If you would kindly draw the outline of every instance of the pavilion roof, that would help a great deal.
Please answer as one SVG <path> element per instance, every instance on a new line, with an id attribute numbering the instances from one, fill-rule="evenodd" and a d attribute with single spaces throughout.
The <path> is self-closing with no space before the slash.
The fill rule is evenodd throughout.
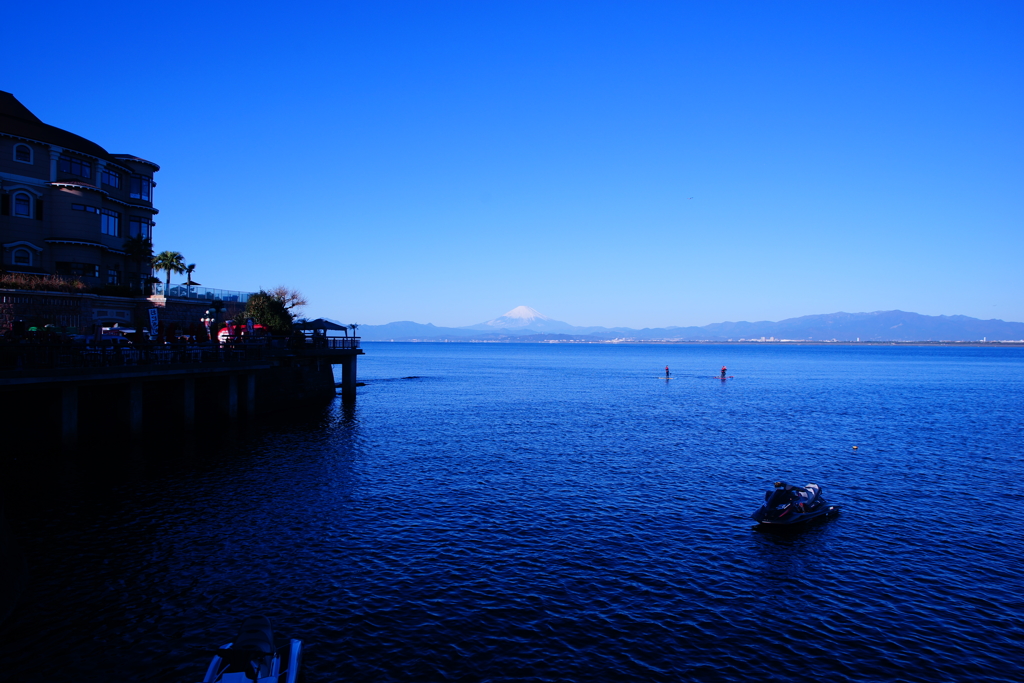
<path id="1" fill-rule="evenodd" d="M 320 330 L 341 331 L 349 329 L 345 326 L 341 325 L 320 318 L 315 320 L 292 324 L 294 329 L 303 330 Z"/>

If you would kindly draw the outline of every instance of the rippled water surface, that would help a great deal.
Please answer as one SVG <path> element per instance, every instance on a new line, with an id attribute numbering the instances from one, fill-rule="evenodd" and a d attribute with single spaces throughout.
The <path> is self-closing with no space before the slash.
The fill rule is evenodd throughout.
<path id="1" fill-rule="evenodd" d="M 639 681 L 819 680 L 824 681 L 1024 681 L 1023 441 L 1024 348 L 432 344 L 375 344 L 360 361 L 361 392 L 354 408 L 337 403 L 307 415 L 257 425 L 179 448 L 177 434 L 168 433 L 144 471 L 121 476 L 77 478 L 57 496 L 32 496 L 8 514 L 33 567 L 31 590 L 3 631 L 3 676 L 19 681 L 199 681 L 206 664 L 202 650 L 228 641 L 244 615 L 265 612 L 280 632 L 306 641 L 308 681 Z M 792 534 L 758 532 L 748 517 L 775 479 L 820 484 L 841 515 Z M 723 382 L 713 377 L 724 362 L 735 379 Z M 660 379 L 668 363 L 676 379 Z"/>

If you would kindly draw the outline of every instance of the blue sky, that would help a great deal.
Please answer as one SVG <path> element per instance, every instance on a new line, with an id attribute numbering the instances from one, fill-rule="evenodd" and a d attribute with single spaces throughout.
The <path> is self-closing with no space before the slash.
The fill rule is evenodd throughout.
<path id="1" fill-rule="evenodd" d="M 308 295 L 307 313 L 371 325 L 404 319 L 454 327 L 482 322 L 522 304 L 570 324 L 647 327 L 894 309 L 1023 321 L 1024 238 L 1024 2 L 534 2 L 108 3 L 54 3 L 5 7 L 1 89 L 12 92 L 42 120 L 93 140 L 114 153 L 131 153 L 158 162 L 156 249 L 182 251 L 204 285 L 245 291 L 285 284 Z"/>

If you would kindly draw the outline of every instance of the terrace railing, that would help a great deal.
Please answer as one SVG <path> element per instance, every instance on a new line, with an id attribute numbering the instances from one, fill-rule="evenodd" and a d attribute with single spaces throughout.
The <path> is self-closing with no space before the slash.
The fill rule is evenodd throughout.
<path id="1" fill-rule="evenodd" d="M 198 301 L 211 301 L 219 299 L 226 302 L 233 302 L 246 303 L 253 293 L 218 289 L 196 285 L 174 284 L 157 283 L 152 285 L 151 295 L 169 298 L 186 299 Z"/>
<path id="2" fill-rule="evenodd" d="M 360 349 L 360 337 L 341 337 L 333 336 L 327 337 L 311 335 L 307 333 L 302 336 L 293 336 L 291 342 L 291 346 L 296 349 L 315 350 L 319 349 L 330 350 L 356 350 Z"/>
<path id="3" fill-rule="evenodd" d="M 98 368 L 147 365 L 167 365 L 187 363 L 219 363 L 260 361 L 305 351 L 336 350 L 358 350 L 360 339 L 356 337 L 331 337 L 318 340 L 280 337 L 263 337 L 249 342 L 235 341 L 216 343 L 207 342 L 195 344 L 190 343 L 116 347 L 54 342 L 0 342 L 0 373 L 11 371 L 64 368 Z"/>
<path id="4" fill-rule="evenodd" d="M 1 343 L 0 348 L 0 373 L 10 371 L 67 368 L 96 368 L 193 363 L 219 363 L 264 360 L 276 355 L 287 353 L 287 348 L 253 343 L 235 343 L 169 344 L 137 348 L 133 347 L 110 348 L 54 343 Z"/>
<path id="5" fill-rule="evenodd" d="M 326 348 L 336 350 L 352 350 L 360 348 L 360 337 L 328 337 L 326 340 L 327 343 Z"/>

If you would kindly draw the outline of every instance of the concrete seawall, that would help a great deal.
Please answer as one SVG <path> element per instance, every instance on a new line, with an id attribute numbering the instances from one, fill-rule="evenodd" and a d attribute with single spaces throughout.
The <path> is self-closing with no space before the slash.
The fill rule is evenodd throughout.
<path id="1" fill-rule="evenodd" d="M 166 429 L 188 430 L 200 424 L 270 413 L 294 407 L 308 401 L 331 400 L 336 395 L 333 364 L 343 365 L 343 397 L 355 399 L 357 348 L 338 350 L 312 348 L 280 351 L 226 352 L 227 357 L 208 362 L 176 362 L 118 363 L 101 367 L 32 367 L 24 369 L 12 362 L 0 375 L 0 399 L 6 408 L 0 412 L 0 428 L 7 434 L 32 440 L 59 435 L 62 450 L 73 451 L 81 436 L 100 435 L 107 440 Z"/>
<path id="2" fill-rule="evenodd" d="M 0 623 L 7 619 L 13 611 L 21 595 L 26 589 L 28 581 L 28 566 L 25 557 L 11 531 L 2 510 L 0 510 Z"/>
<path id="3" fill-rule="evenodd" d="M 52 492 L 83 485 L 84 476 L 117 476 L 167 457 L 168 444 L 195 442 L 207 445 L 211 434 L 242 433 L 259 416 L 327 404 L 337 396 L 333 364 L 343 365 L 343 397 L 348 405 L 355 399 L 357 357 L 363 352 L 356 347 L 342 350 L 309 348 L 262 354 L 246 359 L 211 362 L 19 369 L 12 365 L 0 372 L 0 434 L 4 435 L 5 470 L 0 481 L 0 502 L 16 522 L 15 497 L 26 502 L 24 486 Z M 21 595 L 28 589 L 28 565 L 0 506 L 0 623 L 12 613 Z"/>

